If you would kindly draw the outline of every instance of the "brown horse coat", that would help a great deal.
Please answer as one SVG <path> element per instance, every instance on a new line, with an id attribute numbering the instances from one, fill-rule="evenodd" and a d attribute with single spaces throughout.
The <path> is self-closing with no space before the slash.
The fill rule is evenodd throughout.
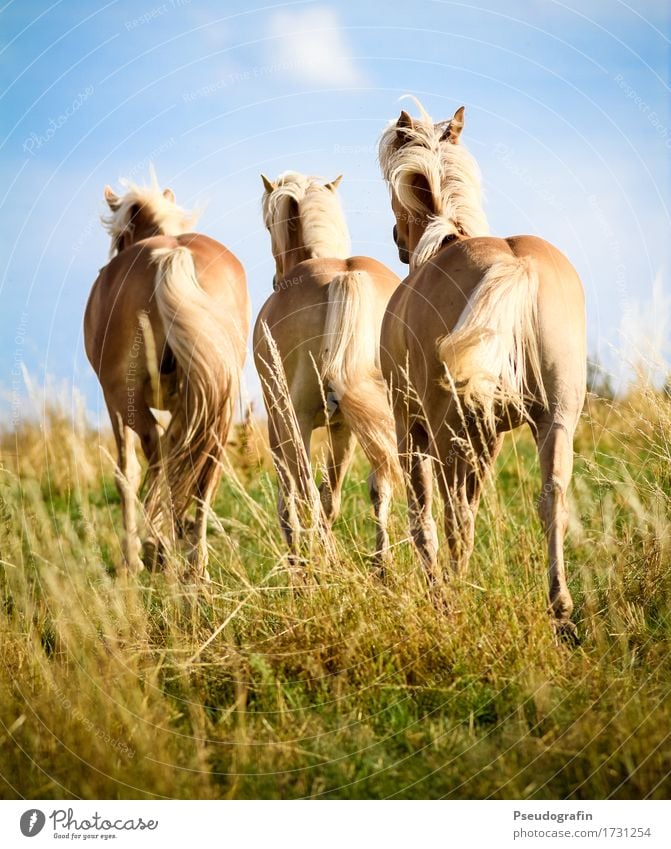
<path id="1" fill-rule="evenodd" d="M 203 573 L 207 561 L 206 514 L 221 474 L 221 458 L 231 420 L 244 358 L 249 320 L 249 305 L 244 272 L 238 260 L 223 245 L 204 235 L 178 232 L 189 222 L 187 216 L 175 205 L 173 193 L 131 186 L 121 199 L 108 188 L 105 195 L 112 213 L 106 222 L 116 253 L 98 275 L 91 292 L 84 317 L 85 350 L 103 389 L 118 449 L 116 479 L 121 499 L 125 531 L 124 558 L 132 569 L 142 568 L 135 502 L 141 481 L 141 469 L 136 457 L 133 434 L 137 434 L 150 467 L 145 506 L 152 550 L 183 532 L 186 511 L 192 502 L 198 502 L 190 557 L 197 573 Z M 152 409 L 167 410 L 172 416 L 164 437 Z"/>
<path id="2" fill-rule="evenodd" d="M 401 259 L 410 262 L 411 272 L 391 298 L 381 330 L 381 366 L 392 393 L 398 448 L 407 476 L 411 532 L 432 582 L 438 580 L 438 541 L 431 506 L 434 463 L 445 504 L 444 518 L 449 560 L 458 568 L 466 565 L 473 547 L 474 525 L 483 481 L 499 450 L 503 432 L 526 421 L 531 427 L 538 446 L 542 484 L 538 508 L 548 544 L 551 607 L 562 630 L 572 633 L 572 601 L 566 582 L 562 543 L 567 525 L 566 491 L 572 474 L 572 439 L 585 398 L 586 353 L 584 295 L 578 275 L 564 255 L 544 240 L 527 235 L 503 239 L 489 237 L 480 203 L 479 179 L 474 161 L 458 142 L 463 122 L 463 107 L 448 124 L 434 125 L 425 113 L 416 122 L 405 112 L 383 135 L 380 155 L 383 172 L 390 185 L 396 222 L 394 233 Z"/>
<path id="3" fill-rule="evenodd" d="M 377 519 L 377 558 L 382 561 L 388 549 L 387 520 L 393 482 L 398 475 L 395 453 L 393 421 L 379 367 L 379 331 L 385 308 L 399 281 L 387 267 L 369 257 L 349 257 L 349 239 L 335 191 L 337 183 L 323 185 L 315 179 L 289 172 L 273 183 L 265 178 L 264 211 L 276 261 L 275 290 L 261 309 L 254 331 L 254 357 L 263 387 L 268 416 L 270 441 L 280 482 L 279 512 L 281 525 L 292 555 L 298 551 L 299 537 L 307 522 L 313 521 L 317 500 L 308 459 L 313 428 L 328 426 L 329 453 L 326 478 L 321 488 L 321 506 L 328 522 L 338 514 L 343 480 L 352 455 L 356 436 L 373 469 L 368 484 Z"/>

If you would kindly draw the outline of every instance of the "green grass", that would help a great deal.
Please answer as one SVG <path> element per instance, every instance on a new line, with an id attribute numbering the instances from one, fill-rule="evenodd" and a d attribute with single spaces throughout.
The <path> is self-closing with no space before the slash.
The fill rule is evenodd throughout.
<path id="1" fill-rule="evenodd" d="M 557 643 L 546 612 L 546 562 L 535 505 L 539 484 L 533 441 L 522 431 L 507 439 L 478 519 L 476 548 L 467 578 L 450 582 L 445 611 L 432 606 L 407 535 L 401 494 L 393 515 L 394 564 L 384 585 L 369 572 L 374 533 L 362 459 L 356 459 L 346 484 L 342 516 L 335 527 L 340 559 L 335 567 L 315 561 L 303 590 L 291 589 L 275 514 L 274 479 L 262 439 L 257 433 L 247 451 L 231 449 L 235 474 L 222 483 L 216 505 L 218 523 L 210 529 L 212 586 L 204 593 L 175 579 L 173 571 L 126 580 L 115 575 L 120 558 L 120 516 L 108 439 L 52 410 L 41 425 L 25 425 L 2 438 L 0 481 L 0 789 L 9 798 L 223 797 L 238 798 L 667 798 L 671 789 L 671 448 L 671 409 L 667 398 L 642 390 L 615 405 L 593 400 L 579 428 L 567 558 L 582 645 L 576 649 Z"/>

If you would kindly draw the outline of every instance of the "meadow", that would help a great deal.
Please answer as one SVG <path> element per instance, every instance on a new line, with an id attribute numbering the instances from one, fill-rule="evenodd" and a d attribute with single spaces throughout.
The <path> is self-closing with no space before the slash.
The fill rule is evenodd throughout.
<path id="1" fill-rule="evenodd" d="M 209 526 L 211 584 L 204 590 L 180 582 L 177 556 L 162 574 L 119 575 L 121 522 L 109 433 L 100 433 L 64 404 L 48 402 L 39 419 L 4 431 L 0 441 L 0 795 L 6 798 L 515 798 L 519 799 L 668 798 L 671 791 L 671 402 L 668 396 L 641 385 L 616 401 L 590 395 L 579 427 L 566 554 L 581 643 L 577 648 L 557 641 L 547 614 L 545 548 L 536 512 L 539 481 L 533 441 L 525 430 L 508 436 L 478 518 L 475 552 L 467 576 L 449 581 L 445 610 L 432 604 L 406 532 L 403 493 L 397 493 L 391 529 L 395 557 L 384 582 L 370 569 L 375 537 L 363 458 L 358 454 L 345 484 L 342 515 L 336 525 L 337 563 L 314 560 L 303 588 L 292 587 L 275 513 L 275 481 L 261 421 L 238 427 Z"/>

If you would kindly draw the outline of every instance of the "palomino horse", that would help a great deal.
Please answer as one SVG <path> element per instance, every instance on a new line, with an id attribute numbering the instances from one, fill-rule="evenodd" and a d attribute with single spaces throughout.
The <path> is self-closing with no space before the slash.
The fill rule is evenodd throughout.
<path id="1" fill-rule="evenodd" d="M 249 328 L 249 303 L 243 267 L 225 247 L 207 236 L 186 232 L 194 219 L 177 206 L 170 189 L 161 192 L 152 173 L 152 187 L 143 189 L 124 180 L 126 193 L 119 198 L 108 185 L 104 193 L 111 214 L 102 220 L 112 239 L 110 261 L 100 272 L 89 297 L 84 320 L 85 350 L 102 386 L 118 450 L 116 481 L 121 501 L 125 533 L 123 548 L 126 565 L 132 570 L 142 569 L 135 502 L 141 484 L 141 469 L 135 453 L 134 433 L 138 435 L 149 466 L 145 504 L 147 522 L 152 539 L 147 548 L 154 551 L 184 531 L 187 509 L 195 499 L 197 503 L 189 555 L 194 575 L 206 575 L 207 554 L 206 531 L 207 512 L 221 475 L 221 461 L 235 405 Z M 164 437 L 151 408 L 170 411 L 171 418 Z"/>
<path id="2" fill-rule="evenodd" d="M 353 452 L 356 436 L 372 468 L 368 484 L 377 522 L 376 561 L 381 564 L 388 549 L 387 521 L 394 479 L 401 479 L 395 453 L 394 424 L 379 366 L 379 331 L 385 308 L 400 279 L 382 264 L 368 257 L 350 257 L 350 240 L 336 191 L 340 178 L 324 185 L 316 179 L 288 171 L 272 182 L 264 176 L 263 220 L 269 231 L 276 265 L 273 292 L 259 314 L 254 331 L 254 359 L 261 378 L 268 417 L 270 443 L 280 483 L 278 507 L 281 527 L 294 562 L 306 516 L 301 516 L 300 504 L 312 511 L 318 506 L 309 461 L 311 435 L 314 428 L 327 425 L 329 440 L 327 476 L 321 486 L 321 506 L 327 523 L 338 515 L 343 480 Z"/>
<path id="3" fill-rule="evenodd" d="M 463 106 L 448 123 L 434 125 L 422 108 L 421 119 L 414 120 L 405 112 L 385 130 L 380 143 L 381 170 L 390 187 L 395 220 L 394 236 L 401 260 L 410 264 L 410 274 L 391 299 L 381 330 L 381 368 L 391 388 L 399 454 L 407 472 L 411 532 L 431 580 L 437 580 L 438 541 L 431 510 L 433 462 L 445 503 L 445 527 L 450 560 L 457 569 L 466 565 L 473 549 L 475 521 L 483 480 L 500 448 L 504 432 L 528 421 L 537 443 L 542 481 L 539 512 L 548 544 L 550 601 L 559 631 L 572 637 L 576 632 L 570 620 L 573 605 L 565 577 L 563 541 L 567 525 L 566 491 L 572 474 L 573 436 L 585 398 L 586 358 L 584 295 L 580 279 L 568 260 L 552 245 L 531 235 L 502 239 L 490 237 L 481 204 L 479 174 L 475 161 L 459 142 L 464 112 Z"/>

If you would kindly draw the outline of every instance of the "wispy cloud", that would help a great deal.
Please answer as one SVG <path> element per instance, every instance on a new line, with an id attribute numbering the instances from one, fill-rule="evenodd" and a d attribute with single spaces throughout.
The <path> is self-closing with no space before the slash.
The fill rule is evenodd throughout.
<path id="1" fill-rule="evenodd" d="M 269 21 L 269 34 L 276 39 L 277 63 L 291 76 L 322 85 L 354 85 L 364 82 L 364 75 L 353 56 L 335 11 L 328 7 L 313 7 L 302 11 L 283 11 L 275 13 Z"/>
<path id="2" fill-rule="evenodd" d="M 638 373 L 658 385 L 668 376 L 669 358 L 671 351 L 671 298 L 666 289 L 663 272 L 659 272 L 654 280 L 649 298 L 639 298 L 622 318 L 620 330 L 623 346 L 623 359 L 635 368 Z"/>

